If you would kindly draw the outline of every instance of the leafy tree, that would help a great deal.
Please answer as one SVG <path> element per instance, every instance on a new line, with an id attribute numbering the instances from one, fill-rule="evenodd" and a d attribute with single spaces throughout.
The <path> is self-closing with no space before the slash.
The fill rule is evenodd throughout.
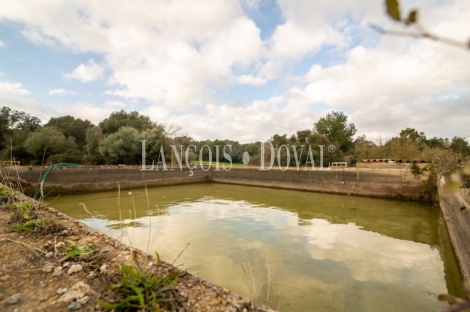
<path id="1" fill-rule="evenodd" d="M 343 152 L 348 152 L 353 146 L 353 137 L 357 131 L 353 123 L 347 123 L 347 116 L 342 113 L 344 112 L 338 112 L 332 111 L 332 112 L 321 118 L 314 125 L 315 130 L 319 134 L 325 135 L 331 142 L 335 143 L 337 142 Z"/>
<path id="2" fill-rule="evenodd" d="M 97 126 L 93 126 L 95 127 L 89 128 L 86 131 L 86 137 L 85 142 L 86 140 L 85 150 L 87 151 L 88 155 L 94 155 L 99 154 L 99 149 L 100 143 L 103 139 L 103 133 L 101 127 Z"/>
<path id="3" fill-rule="evenodd" d="M 45 126 L 54 127 L 60 131 L 64 134 L 66 138 L 70 137 L 74 138 L 80 150 L 86 143 L 86 136 L 87 130 L 94 125 L 88 120 L 84 120 L 68 115 L 59 117 L 51 118 Z"/>
<path id="4" fill-rule="evenodd" d="M 120 128 L 125 127 L 131 127 L 135 129 L 139 132 L 146 130 L 151 129 L 158 124 L 152 121 L 151 121 L 150 117 L 142 115 L 135 111 L 128 113 L 123 110 L 118 112 L 114 112 L 107 118 L 98 124 L 103 130 L 104 134 L 109 134 L 116 133 Z"/>
<path id="5" fill-rule="evenodd" d="M 426 137 L 424 133 L 422 132 L 418 133 L 418 131 L 413 128 L 406 128 L 400 132 L 400 138 L 410 139 L 411 140 L 415 142 L 419 141 L 424 142 L 426 142 Z"/>
<path id="6" fill-rule="evenodd" d="M 467 139 L 455 136 L 452 140 L 449 147 L 455 152 L 458 153 L 466 155 L 470 153 L 470 147 L 469 147 Z"/>
<path id="7" fill-rule="evenodd" d="M 126 126 L 122 127 L 116 132 L 106 137 L 99 149 L 101 154 L 107 161 L 115 163 L 128 163 L 133 164 L 138 162 L 142 154 L 141 139 L 147 139 L 142 137 L 138 130 L 132 127 Z"/>
<path id="8" fill-rule="evenodd" d="M 273 145 L 276 151 L 281 145 L 287 145 L 288 143 L 287 134 L 281 135 L 276 134 L 272 136 L 270 140 Z"/>
<path id="9" fill-rule="evenodd" d="M 147 140 L 146 145 L 146 156 L 151 159 L 153 159 L 157 162 L 160 156 L 159 154 L 162 146 L 165 154 L 165 159 L 170 159 L 171 155 L 171 150 L 165 135 L 165 128 L 162 126 L 157 126 L 153 128 L 142 132 L 140 136 L 141 136 L 140 140 Z"/>
<path id="10" fill-rule="evenodd" d="M 320 150 L 319 145 L 324 145 L 323 150 L 323 163 L 324 167 L 327 167 L 329 163 L 343 161 L 344 157 L 343 158 L 343 153 L 341 149 L 339 144 L 330 140 L 326 135 L 322 135 L 318 133 L 314 133 L 308 137 L 308 144 L 312 147 L 312 151 L 313 157 L 315 161 L 315 166 L 319 166 L 320 162 Z M 334 145 L 336 149 L 332 152 L 328 152 L 328 146 Z M 305 148 L 303 152 L 307 152 Z"/>
<path id="11" fill-rule="evenodd" d="M 312 133 L 312 131 L 307 129 L 308 130 L 297 131 L 297 140 L 299 144 L 303 144 L 307 143 L 308 138 Z"/>
<path id="12" fill-rule="evenodd" d="M 441 138 L 434 137 L 426 141 L 426 144 L 431 148 L 439 148 L 443 149 L 446 147 L 445 142 L 446 141 L 442 138 Z"/>
<path id="13" fill-rule="evenodd" d="M 41 122 L 38 118 L 21 111 L 12 110 L 11 108 L 3 106 L 0 111 L 0 149 L 4 148 L 9 140 L 8 135 L 12 135 L 14 130 L 24 131 L 26 133 L 36 130 L 41 127 Z"/>
<path id="14" fill-rule="evenodd" d="M 42 158 L 43 154 L 45 154 L 46 158 L 52 155 L 59 154 L 63 154 L 71 150 L 76 150 L 77 146 L 73 138 L 71 137 L 67 138 L 58 130 L 54 128 L 50 127 L 42 127 L 39 131 L 30 133 L 27 139 L 24 144 L 24 146 L 27 152 L 38 159 Z"/>

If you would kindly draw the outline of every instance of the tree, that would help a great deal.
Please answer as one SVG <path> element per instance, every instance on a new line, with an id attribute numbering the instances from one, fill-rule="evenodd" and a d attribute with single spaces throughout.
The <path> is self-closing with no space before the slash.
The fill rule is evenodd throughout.
<path id="1" fill-rule="evenodd" d="M 338 143 L 342 151 L 346 153 L 354 146 L 353 141 L 353 137 L 357 131 L 353 123 L 347 124 L 347 116 L 342 113 L 344 112 L 337 112 L 333 111 L 325 116 L 319 119 L 319 121 L 314 124 L 315 131 L 319 134 L 325 135 L 330 141 L 334 143 Z"/>
<path id="2" fill-rule="evenodd" d="M 68 115 L 59 117 L 51 118 L 45 126 L 54 127 L 60 131 L 64 134 L 66 138 L 73 137 L 78 146 L 80 150 L 83 148 L 86 143 L 86 137 L 87 129 L 93 127 L 93 124 L 88 120 L 84 120 Z"/>
<path id="3" fill-rule="evenodd" d="M 449 147 L 455 152 L 458 153 L 463 154 L 465 155 L 470 153 L 470 147 L 469 147 L 467 139 L 455 136 L 452 140 Z"/>
<path id="4" fill-rule="evenodd" d="M 415 142 L 419 141 L 424 143 L 425 141 L 426 143 L 426 137 L 424 133 L 422 132 L 418 133 L 418 131 L 413 128 L 406 128 L 400 132 L 400 138 L 410 139 L 411 140 Z"/>
<path id="5" fill-rule="evenodd" d="M 171 157 L 170 147 L 167 141 L 165 134 L 166 132 L 163 126 L 159 125 L 151 129 L 144 131 L 139 135 L 141 136 L 140 140 L 147 140 L 146 145 L 146 154 L 149 159 L 153 159 L 158 163 L 160 156 L 160 152 L 162 145 L 164 151 L 165 157 Z"/>
<path id="6" fill-rule="evenodd" d="M 105 139 L 100 147 L 100 154 L 108 161 L 116 163 L 127 163 L 131 164 L 138 163 L 139 159 L 141 159 L 142 149 L 140 140 L 143 139 L 139 131 L 132 127 L 125 126 L 120 128 L 117 132 L 111 134 Z"/>
<path id="7" fill-rule="evenodd" d="M 297 137 L 298 143 L 303 144 L 307 143 L 308 138 L 312 133 L 312 131 L 308 129 L 307 130 L 297 131 Z"/>
<path id="8" fill-rule="evenodd" d="M 442 138 L 441 138 L 434 137 L 426 141 L 426 144 L 431 148 L 439 148 L 443 149 L 446 147 L 445 144 L 445 140 Z"/>
<path id="9" fill-rule="evenodd" d="M 12 135 L 14 130 L 18 130 L 27 133 L 37 130 L 41 127 L 41 121 L 36 117 L 30 115 L 22 111 L 17 111 L 5 106 L 0 110 L 0 149 L 4 148 L 8 140 L 8 135 Z"/>
<path id="10" fill-rule="evenodd" d="M 63 154 L 67 152 L 72 150 L 76 150 L 77 146 L 73 138 L 71 137 L 67 138 L 58 130 L 54 128 L 50 127 L 42 127 L 39 131 L 30 133 L 27 139 L 24 144 L 26 151 L 33 156 L 37 158 L 41 158 L 45 154 L 46 158 L 52 155 Z"/>
<path id="11" fill-rule="evenodd" d="M 109 134 L 116 133 L 120 128 L 125 127 L 131 127 L 135 129 L 139 132 L 150 129 L 158 125 L 154 122 L 147 116 L 141 115 L 136 111 L 128 113 L 123 110 L 119 112 L 114 112 L 106 119 L 99 123 L 99 125 L 103 130 L 104 134 Z"/>
<path id="12" fill-rule="evenodd" d="M 97 126 L 93 126 L 95 127 L 89 128 L 86 131 L 86 137 L 85 141 L 86 141 L 85 149 L 87 152 L 89 156 L 95 155 L 99 154 L 99 149 L 100 143 L 103 139 L 103 135 L 101 127 Z"/>
<path id="13" fill-rule="evenodd" d="M 281 145 L 287 145 L 288 143 L 287 134 L 282 135 L 274 134 L 271 138 L 270 140 L 273 145 L 276 151 Z"/>

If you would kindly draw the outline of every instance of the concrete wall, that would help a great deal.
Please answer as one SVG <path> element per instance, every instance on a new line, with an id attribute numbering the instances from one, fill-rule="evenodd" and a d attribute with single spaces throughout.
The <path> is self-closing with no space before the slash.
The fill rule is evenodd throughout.
<path id="1" fill-rule="evenodd" d="M 44 192 L 49 195 L 71 193 L 112 190 L 117 189 L 119 182 L 121 189 L 136 188 L 146 186 L 172 185 L 188 183 L 213 182 L 270 187 L 299 190 L 390 198 L 419 201 L 424 193 L 421 182 L 413 177 L 408 170 L 386 170 L 356 169 L 357 168 L 330 170 L 290 170 L 285 171 L 277 170 L 261 171 L 255 168 L 233 168 L 229 171 L 204 171 L 200 169 L 192 170 L 192 177 L 189 170 L 161 171 L 140 171 L 138 167 L 115 167 L 97 168 L 75 167 L 60 167 L 52 169 L 44 182 Z M 43 169 L 21 167 L 16 170 L 3 169 L 2 175 L 11 177 L 18 176 L 24 181 L 25 193 L 32 194 L 36 190 Z"/>
<path id="2" fill-rule="evenodd" d="M 361 168 L 382 169 L 403 169 L 405 170 L 410 168 L 412 164 L 413 163 L 396 163 L 376 162 L 360 162 L 356 163 L 356 168 Z M 429 164 L 425 163 L 416 163 L 416 164 L 419 168 L 423 168 L 427 166 Z"/>
<path id="3" fill-rule="evenodd" d="M 470 195 L 468 189 L 461 189 L 458 191 L 450 193 L 444 191 L 443 189 L 446 179 L 442 178 L 439 182 L 439 191 L 440 205 L 443 215 L 443 219 L 446 223 L 450 239 L 458 261 L 464 281 L 468 284 L 470 281 Z"/>

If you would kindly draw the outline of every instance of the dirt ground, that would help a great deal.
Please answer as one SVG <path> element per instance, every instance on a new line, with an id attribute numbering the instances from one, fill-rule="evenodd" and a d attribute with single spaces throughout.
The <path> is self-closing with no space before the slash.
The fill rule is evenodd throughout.
<path id="1" fill-rule="evenodd" d="M 253 307 L 249 300 L 220 287 L 204 281 L 165 263 L 158 263 L 157 259 L 125 245 L 49 207 L 39 208 L 40 217 L 54 222 L 47 229 L 39 232 L 10 232 L 16 222 L 12 217 L 11 209 L 0 201 L 0 311 L 104 311 L 98 304 L 98 300 L 111 302 L 116 299 L 116 294 L 105 288 L 106 285 L 115 284 L 121 280 L 119 269 L 122 263 L 130 265 L 133 263 L 133 255 L 137 255 L 140 263 L 147 269 L 155 273 L 171 272 L 180 274 L 178 283 L 169 290 L 162 294 L 168 301 L 160 305 L 160 309 L 167 311 L 273 311 L 263 307 Z M 95 249 L 89 257 L 78 256 L 61 261 L 71 241 L 80 246 L 94 245 Z"/>

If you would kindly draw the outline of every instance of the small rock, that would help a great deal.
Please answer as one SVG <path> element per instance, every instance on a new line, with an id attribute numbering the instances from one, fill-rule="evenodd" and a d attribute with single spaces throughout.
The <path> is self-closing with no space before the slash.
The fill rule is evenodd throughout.
<path id="1" fill-rule="evenodd" d="M 19 293 L 15 293 L 15 294 L 11 296 L 7 299 L 7 303 L 12 305 L 18 303 L 21 297 L 21 294 Z"/>
<path id="2" fill-rule="evenodd" d="M 91 287 L 89 285 L 80 281 L 76 283 L 67 291 L 67 293 L 62 296 L 59 300 L 61 302 L 68 302 L 75 301 L 84 297 L 91 291 Z"/>
<path id="3" fill-rule="evenodd" d="M 65 246 L 65 243 L 64 242 L 60 242 L 56 244 L 56 248 L 61 248 Z"/>
<path id="4" fill-rule="evenodd" d="M 61 233 L 63 234 L 67 234 L 68 233 L 67 230 L 65 230 Z"/>
<path id="5" fill-rule="evenodd" d="M 94 273 L 95 272 L 90 272 L 88 276 L 86 277 L 89 279 L 93 278 L 95 276 Z"/>
<path id="6" fill-rule="evenodd" d="M 87 297 L 89 296 L 86 296 L 82 298 L 77 300 L 77 302 L 78 302 L 83 305 L 87 303 L 89 298 Z"/>
<path id="7" fill-rule="evenodd" d="M 63 264 L 63 268 L 67 268 L 70 267 L 71 263 L 70 265 L 70 262 L 66 262 Z"/>
<path id="8" fill-rule="evenodd" d="M 54 269 L 53 265 L 48 263 L 49 264 L 45 264 L 42 269 L 43 272 L 48 272 L 46 273 L 52 272 L 53 268 Z"/>
<path id="9" fill-rule="evenodd" d="M 107 268 L 107 264 L 103 264 L 100 268 L 100 271 L 105 271 Z"/>
<path id="10" fill-rule="evenodd" d="M 63 270 L 62 266 L 59 266 L 55 268 L 54 271 L 54 272 L 58 271 L 62 271 Z"/>
<path id="11" fill-rule="evenodd" d="M 75 301 L 71 303 L 67 308 L 72 311 L 73 311 L 81 309 L 81 304 L 79 302 Z"/>
<path id="12" fill-rule="evenodd" d="M 61 295 L 65 293 L 67 290 L 67 288 L 58 288 L 57 293 L 57 294 Z"/>
<path id="13" fill-rule="evenodd" d="M 74 273 L 82 271 L 83 268 L 82 267 L 80 264 L 76 264 L 72 265 L 68 271 L 68 273 L 69 275 Z"/>
<path id="14" fill-rule="evenodd" d="M 52 277 L 57 277 L 62 275 L 62 271 L 54 271 L 52 275 L 54 276 Z"/>
<path id="15" fill-rule="evenodd" d="M 51 257 L 55 254 L 53 252 L 50 252 L 45 255 L 48 259 L 49 258 Z"/>

